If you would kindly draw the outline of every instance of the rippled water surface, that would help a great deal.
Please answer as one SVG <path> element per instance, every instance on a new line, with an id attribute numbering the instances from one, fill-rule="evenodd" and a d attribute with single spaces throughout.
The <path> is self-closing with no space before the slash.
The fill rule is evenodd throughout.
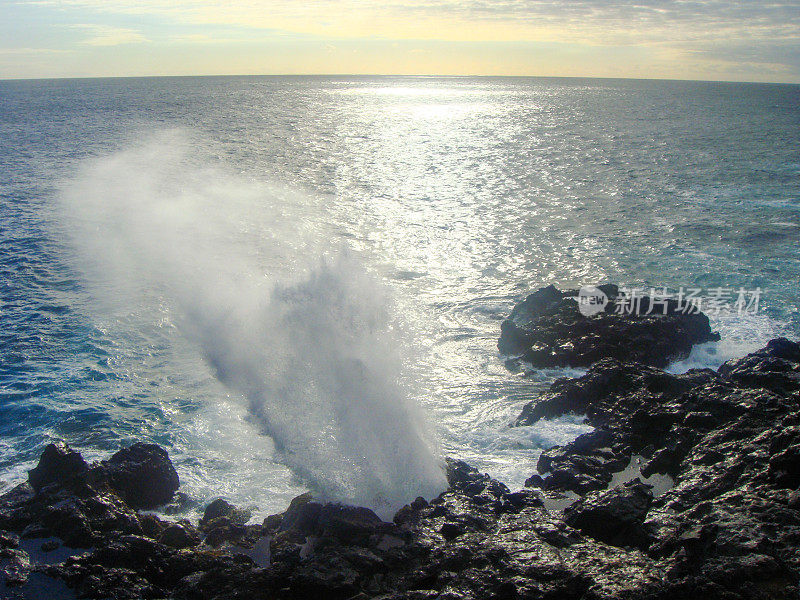
<path id="1" fill-rule="evenodd" d="M 800 86 L 565 79 L 230 77 L 0 82 L 0 480 L 18 481 L 50 438 L 64 438 L 94 458 L 137 438 L 167 445 L 187 491 L 197 503 L 222 495 L 266 513 L 282 509 L 304 486 L 289 470 L 308 458 L 262 434 L 279 423 L 284 438 L 324 443 L 328 407 L 306 407 L 299 392 L 339 394 L 361 370 L 359 365 L 342 385 L 320 375 L 319 361 L 339 372 L 353 344 L 362 354 L 370 386 L 423 406 L 445 452 L 469 461 L 517 487 L 531 474 L 541 448 L 568 440 L 586 429 L 577 416 L 518 430 L 506 427 L 526 401 L 562 372 L 542 372 L 525 380 L 506 371 L 495 347 L 500 321 L 528 291 L 552 283 L 563 287 L 604 280 L 635 286 L 762 288 L 762 312 L 757 316 L 713 318 L 724 340 L 701 348 L 673 369 L 714 364 L 745 353 L 777 334 L 797 336 L 800 271 Z M 253 297 L 269 298 L 275 286 L 312 298 L 321 313 L 346 299 L 348 319 L 378 314 L 387 324 L 380 338 L 352 337 L 339 309 L 320 325 L 303 312 L 285 338 L 272 326 L 247 326 Z M 274 382 L 272 370 L 259 371 L 276 352 L 298 367 L 269 393 L 291 399 L 262 414 L 241 374 Z M 414 437 L 395 433 L 417 417 L 388 411 L 365 419 L 371 443 L 403 445 Z M 342 293 L 333 298 L 316 295 L 320 257 L 326 257 Z M 238 329 L 208 331 L 209 319 L 225 324 L 233 305 Z M 351 285 L 352 264 L 367 277 L 371 283 Z M 331 333 L 317 339 L 315 326 Z M 337 271 L 343 253 L 349 266 Z"/>

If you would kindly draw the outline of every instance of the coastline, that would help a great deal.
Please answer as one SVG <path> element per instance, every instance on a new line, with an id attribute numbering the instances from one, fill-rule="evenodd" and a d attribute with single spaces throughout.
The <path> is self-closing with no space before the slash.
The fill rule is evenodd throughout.
<path id="1" fill-rule="evenodd" d="M 27 482 L 0 494 L 0 575 L 5 576 L 1 597 L 35 597 L 33 589 L 44 589 L 52 597 L 122 598 L 372 598 L 384 600 L 522 598 L 788 598 L 798 596 L 800 521 L 800 345 L 781 337 L 758 351 L 714 369 L 700 369 L 677 376 L 654 366 L 601 355 L 581 377 L 559 380 L 521 412 L 518 426 L 567 413 L 585 414 L 595 430 L 544 452 L 525 489 L 515 491 L 455 458 L 446 460 L 448 489 L 435 498 L 410 500 L 389 524 L 366 508 L 316 503 L 308 493 L 294 499 L 286 511 L 250 525 L 248 512 L 221 500 L 208 506 L 200 522 L 168 522 L 151 511 L 173 499 L 179 483 L 165 450 L 140 443 L 92 465 L 64 444 L 49 445 Z M 669 476 L 669 484 L 656 489 L 644 481 L 657 475 Z M 534 316 L 562 310 L 556 304 L 537 307 Z"/>

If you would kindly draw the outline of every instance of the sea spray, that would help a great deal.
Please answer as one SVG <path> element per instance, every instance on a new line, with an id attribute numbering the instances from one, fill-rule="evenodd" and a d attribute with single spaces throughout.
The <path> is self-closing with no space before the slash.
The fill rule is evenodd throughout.
<path id="1" fill-rule="evenodd" d="M 245 399 L 253 422 L 274 441 L 276 457 L 321 499 L 372 506 L 385 516 L 417 495 L 432 496 L 445 487 L 438 446 L 422 412 L 400 382 L 405 356 L 386 287 L 372 277 L 356 255 L 331 240 L 335 235 L 320 217 L 325 211 L 308 209 L 319 200 L 278 186 L 255 182 L 208 165 L 191 152 L 190 136 L 173 130 L 109 156 L 88 160 L 62 190 L 63 219 L 88 278 L 120 302 L 157 305 L 154 314 L 166 315 L 197 347 L 219 380 Z"/>

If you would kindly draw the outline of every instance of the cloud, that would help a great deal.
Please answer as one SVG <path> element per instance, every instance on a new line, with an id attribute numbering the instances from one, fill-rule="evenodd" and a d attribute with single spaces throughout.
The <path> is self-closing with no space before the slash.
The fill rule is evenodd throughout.
<path id="1" fill-rule="evenodd" d="M 322 33 L 351 37 L 358 35 L 405 38 L 421 35 L 426 39 L 457 39 L 496 38 L 506 41 L 591 41 L 601 45 L 657 39 L 662 41 L 734 34 L 746 37 L 774 36 L 797 39 L 800 26 L 800 4 L 797 0 L 764 2 L 760 0 L 540 0 L 389 0 L 380 3 L 364 0 L 318 0 L 312 3 L 302 3 L 292 0 L 32 0 L 37 3 L 66 8 L 92 9 L 100 12 L 136 15 L 156 14 L 195 24 L 217 24 L 285 29 L 305 33 Z"/>
<path id="2" fill-rule="evenodd" d="M 189 45 L 212 44 L 216 46 L 274 43 L 280 38 L 321 48 L 357 41 L 363 48 L 380 41 L 404 41 L 410 44 L 444 42 L 453 50 L 461 43 L 485 43 L 500 48 L 505 44 L 540 44 L 593 51 L 612 58 L 627 48 L 637 55 L 642 75 L 701 78 L 742 66 L 741 77 L 751 78 L 760 70 L 788 73 L 787 79 L 800 79 L 797 55 L 800 48 L 800 0 L 540 0 L 387 0 L 379 3 L 372 0 L 317 0 L 310 2 L 286 0 L 17 0 L 18 5 L 33 4 L 55 12 L 66 20 L 87 20 L 139 29 L 108 28 L 86 32 L 94 34 L 83 43 L 95 45 L 142 42 L 147 37 L 157 41 Z M 649 61 L 660 70 L 647 72 Z M 557 51 L 566 59 L 575 53 Z"/>
<path id="3" fill-rule="evenodd" d="M 19 47 L 15 48 L 0 48 L 0 56 L 28 56 L 37 55 L 60 54 L 68 52 L 67 50 L 46 48 L 24 47 Z"/>
<path id="4" fill-rule="evenodd" d="M 149 40 L 138 31 L 133 29 L 94 24 L 74 24 L 67 27 L 83 31 L 90 36 L 80 42 L 83 44 L 93 46 L 113 46 L 148 42 Z"/>

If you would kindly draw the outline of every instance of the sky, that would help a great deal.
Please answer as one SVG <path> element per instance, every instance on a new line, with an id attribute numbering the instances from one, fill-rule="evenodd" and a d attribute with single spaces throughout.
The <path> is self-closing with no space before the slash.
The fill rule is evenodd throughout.
<path id="1" fill-rule="evenodd" d="M 567 76 L 684 79 L 800 83 L 800 1 L 749 0 L 389 0 L 378 2 L 361 0 L 0 0 L 0 78 L 250 74 L 374 74 Z"/>

